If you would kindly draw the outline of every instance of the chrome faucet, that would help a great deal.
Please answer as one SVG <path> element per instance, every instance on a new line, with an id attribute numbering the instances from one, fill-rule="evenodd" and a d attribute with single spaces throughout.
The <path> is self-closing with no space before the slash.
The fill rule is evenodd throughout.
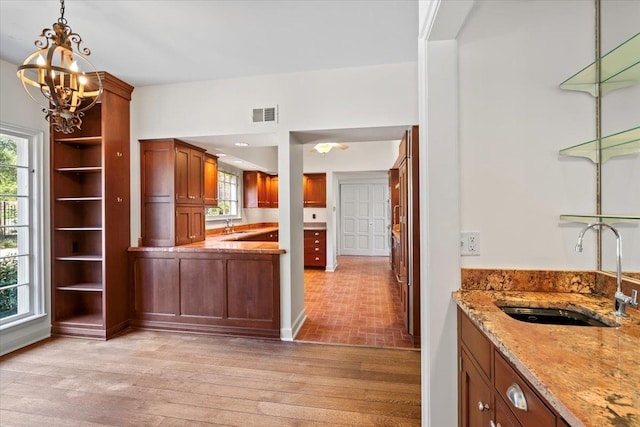
<path id="1" fill-rule="evenodd" d="M 228 234 L 232 232 L 233 226 L 231 223 L 231 219 L 229 218 L 227 218 L 225 222 L 225 234 Z"/>
<path id="2" fill-rule="evenodd" d="M 582 252 L 583 248 L 583 237 L 590 228 L 599 227 L 601 231 L 603 227 L 609 228 L 616 235 L 616 258 L 617 262 L 616 269 L 616 282 L 617 286 L 614 298 L 614 310 L 613 314 L 620 317 L 627 317 L 626 308 L 629 305 L 638 308 L 638 293 L 635 289 L 631 291 L 631 296 L 628 296 L 623 293 L 621 289 L 621 279 L 622 269 L 621 265 L 622 257 L 622 239 L 618 230 L 609 224 L 602 222 L 596 222 L 586 226 L 579 234 L 575 250 L 578 252 Z"/>

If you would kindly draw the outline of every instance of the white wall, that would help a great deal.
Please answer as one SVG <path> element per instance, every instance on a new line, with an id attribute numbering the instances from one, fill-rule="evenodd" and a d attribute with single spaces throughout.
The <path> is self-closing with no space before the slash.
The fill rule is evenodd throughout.
<path id="1" fill-rule="evenodd" d="M 41 175 L 43 179 L 42 188 L 44 192 L 42 200 L 44 204 L 44 239 L 42 243 L 44 251 L 44 261 L 42 265 L 44 279 L 46 315 L 37 319 L 0 332 L 0 353 L 2 354 L 40 340 L 50 336 L 51 325 L 50 308 L 50 225 L 49 188 L 49 142 L 48 123 L 41 112 L 42 108 L 27 95 L 16 76 L 17 65 L 0 60 L 0 121 L 5 124 L 9 124 L 42 132 L 43 136 L 42 168 Z"/>
<path id="2" fill-rule="evenodd" d="M 559 150 L 595 138 L 595 100 L 586 93 L 561 90 L 559 84 L 594 60 L 595 11 L 593 2 L 558 1 L 554 2 L 524 2 L 485 1 L 477 3 L 459 37 L 460 69 L 461 229 L 481 231 L 481 256 L 463 258 L 463 267 L 569 269 L 595 269 L 595 233 L 588 234 L 584 253 L 575 253 L 574 247 L 581 225 L 559 221 L 561 213 L 595 213 L 595 166 L 590 160 L 559 156 Z M 618 209 L 609 199 L 624 200 L 628 210 L 613 213 L 640 213 L 637 194 L 640 188 L 639 156 L 628 159 L 615 159 L 604 165 L 605 183 L 617 180 L 618 185 L 606 185 L 604 212 Z M 603 99 L 603 131 L 604 135 L 640 125 L 640 87 L 607 94 Z M 603 2 L 603 53 L 635 34 L 640 13 L 640 2 Z M 638 226 L 622 229 L 626 246 L 624 266 L 635 259 L 636 268 L 640 262 L 640 241 Z M 614 239 L 604 235 L 604 242 L 613 243 Z M 631 191 L 620 180 L 631 182 Z"/>

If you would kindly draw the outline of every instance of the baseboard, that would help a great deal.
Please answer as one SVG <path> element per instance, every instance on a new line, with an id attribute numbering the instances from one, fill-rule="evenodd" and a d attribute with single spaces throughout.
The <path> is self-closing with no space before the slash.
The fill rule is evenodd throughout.
<path id="1" fill-rule="evenodd" d="M 304 308 L 300 314 L 292 324 L 292 328 L 281 328 L 281 341 L 293 341 L 295 337 L 303 325 L 307 318 Z"/>
<path id="2" fill-rule="evenodd" d="M 0 355 L 4 355 L 40 341 L 49 338 L 51 335 L 51 327 L 48 323 L 34 328 L 21 328 L 20 333 L 15 333 L 15 331 L 3 331 L 0 340 Z"/>

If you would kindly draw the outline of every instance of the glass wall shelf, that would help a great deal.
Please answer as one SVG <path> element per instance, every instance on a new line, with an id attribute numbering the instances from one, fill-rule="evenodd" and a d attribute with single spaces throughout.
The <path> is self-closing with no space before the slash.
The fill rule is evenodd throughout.
<path id="1" fill-rule="evenodd" d="M 636 153 L 640 153 L 640 127 L 630 129 L 601 138 L 601 164 L 613 157 Z M 590 158 L 595 164 L 597 161 L 597 138 L 590 141 L 564 149 L 560 151 L 561 155 Z"/>
<path id="2" fill-rule="evenodd" d="M 561 220 L 574 222 L 588 224 L 596 222 L 603 222 L 608 224 L 625 223 L 640 223 L 640 215 L 621 215 L 611 214 L 589 215 L 575 215 L 565 214 L 560 216 Z"/>
<path id="3" fill-rule="evenodd" d="M 637 34 L 614 49 L 602 57 L 600 61 L 601 73 L 601 89 L 602 95 L 615 90 L 631 86 L 640 83 L 640 33 Z M 560 84 L 561 89 L 569 90 L 584 91 L 589 93 L 594 97 L 598 96 L 598 81 L 596 77 L 596 61 Z"/>

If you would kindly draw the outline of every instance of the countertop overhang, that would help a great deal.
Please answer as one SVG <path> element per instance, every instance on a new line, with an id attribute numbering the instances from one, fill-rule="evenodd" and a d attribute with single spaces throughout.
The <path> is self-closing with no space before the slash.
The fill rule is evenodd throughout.
<path id="1" fill-rule="evenodd" d="M 590 294 L 555 292 L 481 291 L 461 290 L 453 293 L 453 300 L 488 337 L 504 356 L 508 359 L 567 422 L 574 426 L 640 426 L 640 311 L 628 308 L 629 318 L 616 318 L 611 313 L 613 305 L 612 299 Z M 513 319 L 499 309 L 495 302 L 505 305 L 537 307 L 568 308 L 590 314 L 607 321 L 617 323 L 618 327 L 588 327 L 532 324 Z"/>

